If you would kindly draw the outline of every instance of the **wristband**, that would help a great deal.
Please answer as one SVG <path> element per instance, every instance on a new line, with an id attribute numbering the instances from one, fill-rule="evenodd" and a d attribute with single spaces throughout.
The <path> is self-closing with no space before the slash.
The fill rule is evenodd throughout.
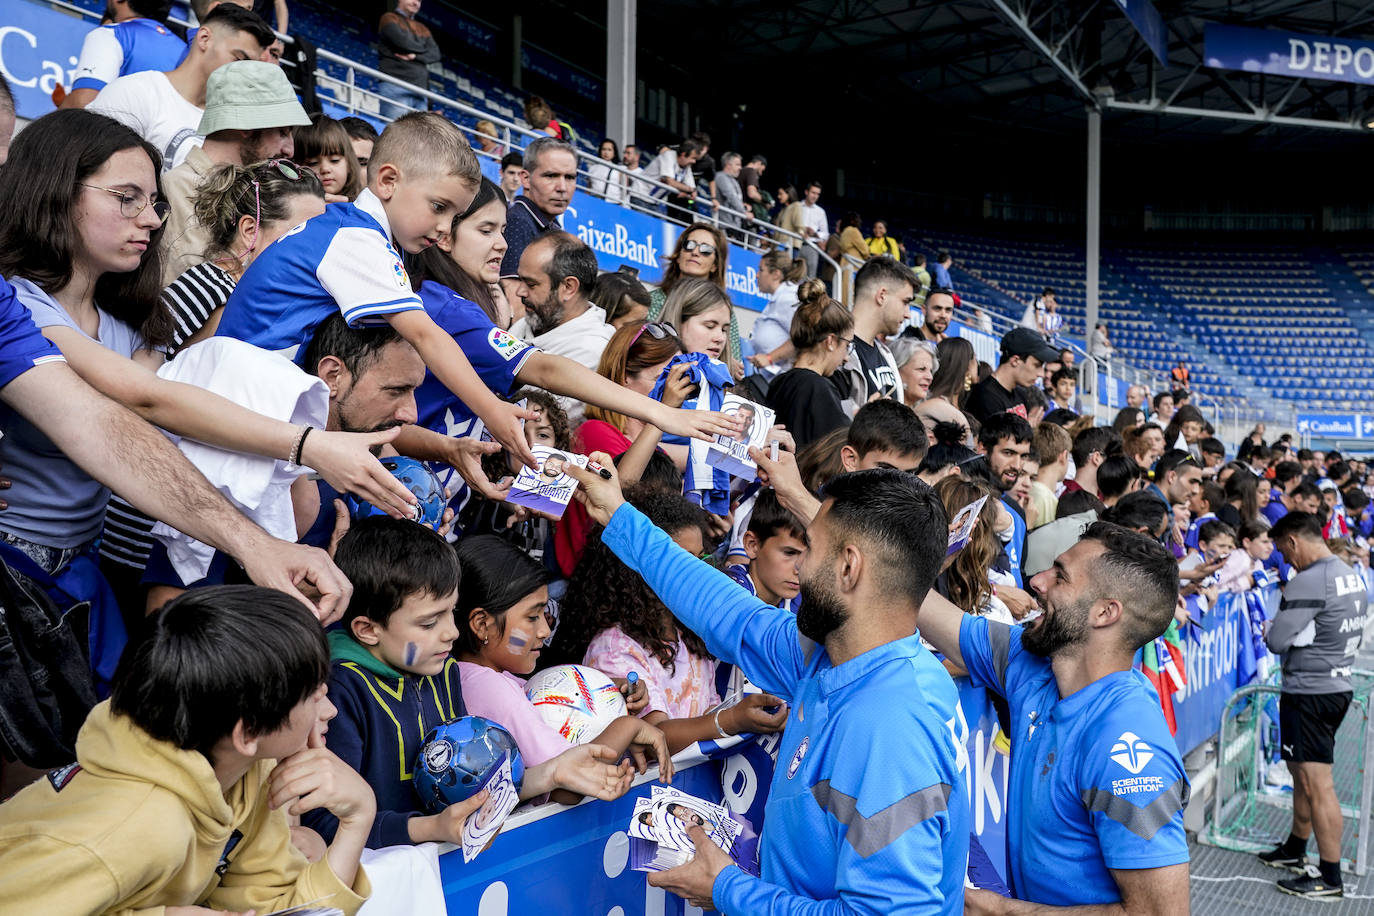
<path id="1" fill-rule="evenodd" d="M 715 726 L 717 730 L 719 737 L 724 738 L 732 737 L 727 733 L 726 733 L 720 723 L 719 718 L 720 714 L 724 711 L 725 707 L 717 708 L 714 718 Z"/>
<path id="2" fill-rule="evenodd" d="M 289 459 L 289 463 L 296 466 L 300 466 L 303 448 L 308 435 L 314 428 L 307 425 L 302 429 L 295 442 Z"/>

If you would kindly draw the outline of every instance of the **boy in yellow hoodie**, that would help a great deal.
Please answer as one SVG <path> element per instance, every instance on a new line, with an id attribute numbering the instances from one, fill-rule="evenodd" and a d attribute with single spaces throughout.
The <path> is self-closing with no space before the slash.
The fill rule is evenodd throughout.
<path id="1" fill-rule="evenodd" d="M 223 586 L 190 591 L 170 602 L 149 621 L 142 640 L 127 647 L 115 675 L 111 699 L 96 706 L 78 734 L 75 763 L 53 771 L 0 806 L 0 883 L 6 903 L 29 913 L 142 914 L 206 913 L 199 906 L 234 913 L 263 913 L 316 900 L 352 916 L 371 893 L 359 860 L 376 810 L 372 791 L 357 773 L 324 748 L 323 732 L 336 711 L 326 696 L 330 654 L 320 625 L 302 604 L 280 592 L 252 586 Z M 325 858 L 311 864 L 292 846 L 288 816 L 324 807 L 341 820 Z"/>

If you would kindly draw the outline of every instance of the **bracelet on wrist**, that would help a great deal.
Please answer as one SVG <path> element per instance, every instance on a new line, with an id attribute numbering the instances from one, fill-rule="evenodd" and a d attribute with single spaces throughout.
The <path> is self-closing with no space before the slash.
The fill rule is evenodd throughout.
<path id="1" fill-rule="evenodd" d="M 720 716 L 726 707 L 717 708 L 714 718 L 715 726 L 720 737 L 725 739 L 732 736 L 724 730 L 720 722 Z"/>
<path id="2" fill-rule="evenodd" d="M 308 435 L 314 428 L 308 425 L 303 427 L 294 443 L 291 454 L 289 458 L 289 464 L 296 466 L 300 466 L 304 444 Z"/>

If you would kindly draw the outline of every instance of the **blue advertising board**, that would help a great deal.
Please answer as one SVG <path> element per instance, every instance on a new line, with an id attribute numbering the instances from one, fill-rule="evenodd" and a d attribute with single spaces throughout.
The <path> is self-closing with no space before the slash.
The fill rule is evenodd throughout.
<path id="1" fill-rule="evenodd" d="M 33 120 L 55 109 L 50 95 L 58 85 L 70 86 L 74 81 L 74 73 L 85 34 L 98 24 L 96 20 L 42 4 L 6 2 L 0 29 L 0 72 L 8 82 L 14 94 L 18 118 Z"/>
<path id="2" fill-rule="evenodd" d="M 1189 625 L 1180 630 L 1187 686 L 1173 696 L 1178 728 L 1175 738 L 1181 752 L 1186 754 L 1216 734 L 1219 727 L 1219 717 L 1228 698 L 1240 684 L 1238 676 L 1240 653 L 1250 639 L 1243 594 L 1224 593 L 1203 619 L 1201 627 Z"/>
<path id="3" fill-rule="evenodd" d="M 1144 42 L 1161 64 L 1168 64 L 1168 38 L 1166 25 L 1150 0 L 1115 0 Z"/>
<path id="4" fill-rule="evenodd" d="M 1361 417 L 1354 414 L 1337 414 L 1297 413 L 1297 432 L 1319 438 L 1360 438 L 1366 429 L 1374 425 L 1369 417 Z"/>
<path id="5" fill-rule="evenodd" d="M 656 282 L 661 279 L 666 261 L 682 228 L 664 219 L 607 202 L 579 189 L 562 220 L 563 228 L 593 249 L 602 270 L 614 271 L 624 265 L 637 269 L 645 282 Z M 762 253 L 731 243 L 727 266 L 727 289 L 734 306 L 761 312 L 770 299 L 759 290 L 757 280 Z"/>
<path id="6" fill-rule="evenodd" d="M 1300 78 L 1312 78 L 1352 83 L 1374 84 L 1374 42 L 1341 37 L 1323 36 L 1211 23 L 1205 27 L 1204 59 L 1207 66 Z"/>
<path id="7" fill-rule="evenodd" d="M 581 913 L 626 916 L 691 916 L 701 913 L 673 895 L 647 885 L 644 874 L 628 868 L 629 843 L 625 830 L 637 798 L 650 795 L 653 782 L 646 778 L 615 802 L 588 801 L 569 809 L 555 805 L 515 812 L 491 846 L 471 863 L 463 864 L 461 851 L 454 849 L 439 856 L 440 873 L 449 916 L 502 916 L 531 913 Z M 985 691 L 958 677 L 960 703 L 955 721 L 949 723 L 961 752 L 958 762 L 968 781 L 973 829 L 1000 875 L 1006 875 L 1006 827 L 1009 773 L 1008 757 L 993 746 L 998 720 Z M 775 751 L 777 738 L 759 738 L 732 749 L 719 749 L 703 741 L 702 752 L 727 756 L 689 763 L 681 758 L 672 786 L 697 797 L 724 804 L 745 815 L 761 834 L 765 829 L 760 804 L 773 775 L 769 749 Z"/>

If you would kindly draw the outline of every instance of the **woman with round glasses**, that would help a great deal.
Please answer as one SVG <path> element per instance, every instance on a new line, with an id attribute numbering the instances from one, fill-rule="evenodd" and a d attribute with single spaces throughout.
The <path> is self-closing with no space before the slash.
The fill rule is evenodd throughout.
<path id="1" fill-rule="evenodd" d="M 392 434 L 353 435 L 299 427 L 262 416 L 202 389 L 166 381 L 156 374 L 172 336 L 172 321 L 159 298 L 161 259 L 158 249 L 167 208 L 160 205 L 160 155 L 134 132 L 108 117 L 84 110 L 62 110 L 34 121 L 18 136 L 0 176 L 0 275 L 8 276 L 42 332 L 60 349 L 69 364 L 88 384 L 169 432 L 222 448 L 280 459 L 298 458 L 339 489 L 377 500 L 399 515 L 409 509 L 408 497 L 368 450 Z M 91 574 L 66 604 L 109 593 L 95 570 L 93 552 L 109 493 L 24 418 L 0 407 L 0 464 L 12 481 L 0 519 L 0 553 L 59 578 L 79 557 Z"/>
<path id="2" fill-rule="evenodd" d="M 208 231 L 209 242 L 204 262 L 188 269 L 164 289 L 162 299 L 173 320 L 168 354 L 174 356 L 182 347 L 213 335 L 229 295 L 258 254 L 292 228 L 324 212 L 325 200 L 321 181 L 311 171 L 286 160 L 272 160 L 249 167 L 222 164 L 205 177 L 192 200 L 195 220 Z"/>
<path id="3" fill-rule="evenodd" d="M 649 320 L 655 321 L 660 318 L 669 295 L 682 280 L 690 278 L 706 279 L 725 292 L 728 254 L 727 239 L 717 227 L 697 222 L 679 235 L 658 288 L 652 291 Z M 736 378 L 742 377 L 739 331 L 737 320 L 732 313 L 728 338 L 729 345 L 728 358 L 723 356 L 722 360 L 728 363 Z"/>
<path id="4" fill-rule="evenodd" d="M 270 160 L 248 168 L 227 164 L 215 168 L 198 188 L 192 200 L 194 219 L 204 228 L 210 244 L 202 254 L 207 260 L 186 270 L 162 291 L 161 301 L 172 321 L 167 351 L 169 358 L 191 343 L 213 336 L 223 307 L 237 283 L 258 253 L 294 226 L 322 213 L 325 205 L 322 184 L 312 172 L 287 160 Z M 111 494 L 100 543 L 101 569 L 125 604 L 141 605 L 141 579 L 155 542 L 151 534 L 154 521 L 117 495 Z"/>

